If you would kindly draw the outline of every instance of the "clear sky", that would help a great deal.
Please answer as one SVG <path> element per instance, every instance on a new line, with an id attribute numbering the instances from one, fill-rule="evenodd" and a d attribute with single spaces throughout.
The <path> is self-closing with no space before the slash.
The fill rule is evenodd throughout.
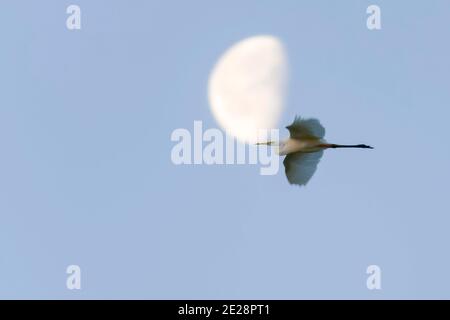
<path id="1" fill-rule="evenodd" d="M 450 209 L 448 188 L 450 151 L 448 122 L 450 102 L 450 1 L 236 1 L 9 1 L 0 2 L 0 298 L 357 298 L 450 298 Z M 306 188 L 290 187 L 282 170 L 275 176 L 260 176 L 258 166 L 174 166 L 171 161 L 171 132 L 177 128 L 193 129 L 193 120 L 202 120 L 205 128 L 218 127 L 207 104 L 207 84 L 209 73 L 219 56 L 233 43 L 258 33 L 278 36 L 287 48 L 290 64 L 289 94 L 280 126 L 290 123 L 295 115 L 319 118 L 327 130 L 326 139 L 338 143 L 366 143 L 374 146 L 376 150 L 329 150 L 325 154 L 316 173 Z M 66 27 L 66 7 L 74 2 L 82 9 L 82 30 L 70 32 Z M 366 27 L 366 7 L 372 3 L 381 6 L 382 30 L 370 32 Z M 376 264 L 382 269 L 382 291 L 371 291 L 366 288 L 366 266 Z M 66 289 L 66 266 L 78 264 L 82 271 L 82 290 Z"/>

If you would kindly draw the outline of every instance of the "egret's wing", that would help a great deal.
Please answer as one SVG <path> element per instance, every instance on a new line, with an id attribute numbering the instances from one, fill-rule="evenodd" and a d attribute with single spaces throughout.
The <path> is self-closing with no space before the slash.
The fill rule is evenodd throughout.
<path id="1" fill-rule="evenodd" d="M 286 127 L 290 133 L 290 137 L 295 139 L 295 138 L 299 139 L 304 138 L 318 138 L 322 139 L 325 135 L 325 130 L 324 128 L 317 119 L 303 119 L 300 117 L 296 116 L 292 124 Z"/>
<path id="2" fill-rule="evenodd" d="M 318 164 L 323 154 L 323 151 L 317 151 L 319 152 L 305 153 L 300 152 L 289 154 L 284 159 L 283 163 L 285 167 L 285 172 L 288 180 L 290 184 L 302 185 L 306 185 L 315 173 Z"/>

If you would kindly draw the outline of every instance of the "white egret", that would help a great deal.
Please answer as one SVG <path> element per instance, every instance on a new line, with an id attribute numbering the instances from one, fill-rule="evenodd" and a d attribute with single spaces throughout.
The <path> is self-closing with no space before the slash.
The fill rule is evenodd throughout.
<path id="1" fill-rule="evenodd" d="M 316 171 L 318 164 L 323 154 L 323 150 L 331 148 L 358 148 L 373 149 L 372 147 L 364 144 L 350 145 L 342 145 L 329 143 L 324 139 L 325 133 L 325 129 L 317 119 L 306 119 L 296 116 L 292 124 L 286 127 L 289 131 L 290 137 L 283 141 L 277 142 L 273 141 L 258 143 L 256 145 L 265 145 L 274 146 L 280 156 L 286 155 L 283 163 L 285 167 L 285 173 L 290 184 L 301 185 L 306 185 Z"/>

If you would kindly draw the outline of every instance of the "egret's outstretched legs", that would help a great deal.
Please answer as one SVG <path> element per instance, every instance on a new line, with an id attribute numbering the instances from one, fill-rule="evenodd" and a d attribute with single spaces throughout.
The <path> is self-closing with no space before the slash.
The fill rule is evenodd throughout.
<path id="1" fill-rule="evenodd" d="M 352 145 L 345 145 L 333 144 L 329 144 L 328 148 L 360 148 L 375 149 L 372 147 L 364 144 Z"/>

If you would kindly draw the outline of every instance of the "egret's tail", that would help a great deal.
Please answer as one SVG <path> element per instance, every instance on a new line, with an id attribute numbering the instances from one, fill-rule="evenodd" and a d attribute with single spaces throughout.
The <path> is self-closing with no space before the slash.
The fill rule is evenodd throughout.
<path id="1" fill-rule="evenodd" d="M 360 148 L 375 149 L 372 147 L 364 144 L 352 145 L 345 145 L 331 144 L 330 143 L 329 148 Z"/>

